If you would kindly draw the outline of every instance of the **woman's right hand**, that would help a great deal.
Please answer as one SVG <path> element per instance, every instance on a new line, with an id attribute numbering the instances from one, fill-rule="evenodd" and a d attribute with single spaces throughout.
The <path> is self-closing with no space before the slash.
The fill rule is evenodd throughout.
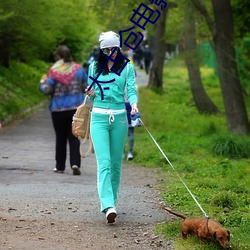
<path id="1" fill-rule="evenodd" d="M 95 96 L 95 92 L 93 88 L 92 88 L 89 90 L 88 91 L 89 85 L 85 90 L 86 94 L 89 96 L 95 97 L 93 96 Z"/>

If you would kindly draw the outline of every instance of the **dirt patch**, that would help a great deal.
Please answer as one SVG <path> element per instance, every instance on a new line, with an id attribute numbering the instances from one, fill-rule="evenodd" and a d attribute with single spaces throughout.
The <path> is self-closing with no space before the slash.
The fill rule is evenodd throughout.
<path id="1" fill-rule="evenodd" d="M 9 217 L 11 218 L 2 218 L 0 221 L 0 227 L 3 229 L 0 238 L 1 242 L 0 249 L 51 249 L 55 250 L 68 249 L 145 249 L 171 249 L 171 242 L 164 242 L 160 237 L 153 235 L 153 225 L 148 224 L 119 222 L 113 225 L 108 225 L 103 222 L 73 222 L 61 220 L 59 221 L 45 219 L 41 220 L 27 220 Z"/>

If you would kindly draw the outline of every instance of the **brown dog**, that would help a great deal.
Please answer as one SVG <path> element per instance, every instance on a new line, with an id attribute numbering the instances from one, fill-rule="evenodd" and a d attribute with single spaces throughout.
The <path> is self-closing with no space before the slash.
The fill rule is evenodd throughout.
<path id="1" fill-rule="evenodd" d="M 184 239 L 187 239 L 187 235 L 189 234 L 193 234 L 195 235 L 202 241 L 206 240 L 211 241 L 215 241 L 219 243 L 224 249 L 231 249 L 230 245 L 229 244 L 230 237 L 230 233 L 227 229 L 222 227 L 222 226 L 219 222 L 212 220 L 209 218 L 188 218 L 185 216 L 181 214 L 174 212 L 171 210 L 165 207 L 162 208 L 164 209 L 170 213 L 175 215 L 183 219 L 184 220 L 181 227 L 182 235 Z"/>

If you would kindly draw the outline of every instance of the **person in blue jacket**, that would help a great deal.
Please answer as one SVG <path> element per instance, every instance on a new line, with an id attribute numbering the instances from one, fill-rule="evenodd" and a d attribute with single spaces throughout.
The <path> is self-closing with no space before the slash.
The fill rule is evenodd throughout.
<path id="1" fill-rule="evenodd" d="M 80 175 L 81 173 L 80 169 L 81 161 L 79 150 L 80 142 L 72 133 L 72 118 L 78 106 L 82 104 L 84 99 L 84 92 L 87 85 L 87 74 L 80 65 L 73 61 L 70 50 L 67 46 L 62 45 L 57 48 L 54 55 L 56 61 L 49 71 L 47 75 L 41 79 L 39 86 L 40 91 L 45 94 L 51 96 L 49 107 L 51 113 L 52 121 L 56 137 L 56 150 L 55 155 L 56 165 L 53 171 L 57 173 L 64 173 L 66 166 L 67 142 L 69 142 L 70 160 L 70 165 L 73 171 L 73 175 Z"/>
<path id="2" fill-rule="evenodd" d="M 123 151 L 126 139 L 128 128 L 127 116 L 124 99 L 124 94 L 126 90 L 128 100 L 131 106 L 131 115 L 138 113 L 137 102 L 137 95 L 135 81 L 135 73 L 134 66 L 129 63 L 124 66 L 126 60 L 121 56 L 120 43 L 120 36 L 113 31 L 103 32 L 99 37 L 100 47 L 99 58 L 90 65 L 88 75 L 89 75 L 88 82 L 89 86 L 86 92 L 93 101 L 93 107 L 91 117 L 90 132 L 94 147 L 97 163 L 98 170 L 97 177 L 97 185 L 101 206 L 101 211 L 106 214 L 107 222 L 112 224 L 117 216 L 116 205 L 118 197 L 118 190 L 120 185 L 122 161 Z M 93 80 L 89 77 L 95 78 L 99 72 L 103 72 L 98 77 L 98 83 L 93 84 Z M 119 72 L 124 67 L 119 76 L 116 72 Z M 112 57 L 108 60 L 106 56 Z"/>

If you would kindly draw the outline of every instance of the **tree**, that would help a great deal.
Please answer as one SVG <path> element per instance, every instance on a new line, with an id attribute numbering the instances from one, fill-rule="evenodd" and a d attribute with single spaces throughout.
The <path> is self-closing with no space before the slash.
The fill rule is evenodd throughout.
<path id="1" fill-rule="evenodd" d="M 97 17 L 100 29 L 99 28 L 100 32 L 111 30 L 117 33 L 119 33 L 120 30 L 124 30 L 130 28 L 133 24 L 129 21 L 133 14 L 133 9 L 136 9 L 140 3 L 137 2 L 139 1 L 129 0 L 124 1 L 122 0 L 94 0 L 91 6 L 93 7 Z M 139 2 L 146 2 L 146 0 L 143 0 Z"/>
<path id="2" fill-rule="evenodd" d="M 203 3 L 199 0 L 190 0 L 200 13 L 204 16 L 213 38 L 218 68 L 218 73 L 221 86 L 224 105 L 228 129 L 231 132 L 239 134 L 250 134 L 250 125 L 244 100 L 243 93 L 238 74 L 234 44 L 233 18 L 232 9 L 230 2 L 230 0 L 212 0 L 212 4 L 214 15 L 214 22 Z"/>
<path id="3" fill-rule="evenodd" d="M 8 19 L 0 20 L 0 50 L 4 57 L 1 56 L 1 64 L 8 68 L 10 59 L 16 59 L 26 61 L 33 57 L 37 58 L 37 50 L 43 51 L 45 48 L 45 43 L 49 47 L 53 42 L 54 38 L 49 32 L 46 24 L 48 19 L 44 19 L 44 13 L 50 16 L 50 10 L 48 6 L 40 1 L 36 1 L 36 8 L 34 11 L 34 2 L 30 0 L 24 2 L 20 1 L 8 0 L 2 0 L 0 3 L 0 8 L 5 15 L 8 15 Z M 55 33 L 54 37 L 56 37 L 57 32 L 54 29 Z M 48 9 L 48 11 L 44 10 Z"/>
<path id="4" fill-rule="evenodd" d="M 150 71 L 148 86 L 146 86 L 150 88 L 155 87 L 161 90 L 163 89 L 163 70 L 165 58 L 166 50 L 166 42 L 165 38 L 166 30 L 166 23 L 169 10 L 178 6 L 175 2 L 167 2 L 167 7 L 162 10 L 160 18 L 159 18 L 154 27 L 153 40 L 153 53 L 154 53 L 151 70 Z"/>
<path id="5" fill-rule="evenodd" d="M 158 20 L 155 25 L 155 29 L 153 43 L 153 50 L 154 54 L 152 64 L 152 66 L 150 70 L 149 81 L 147 87 L 150 88 L 155 87 L 162 90 L 163 88 L 163 82 L 162 78 L 163 74 L 163 68 L 165 59 L 166 47 L 166 43 L 164 39 L 164 35 L 166 28 L 166 20 L 169 7 L 167 7 L 162 10 L 160 18 Z"/>
<path id="6" fill-rule="evenodd" d="M 200 59 L 199 54 L 197 50 L 196 37 L 196 31 L 195 18 L 194 14 L 190 14 L 195 12 L 193 7 L 189 2 L 185 7 L 185 21 L 184 36 L 185 44 L 184 48 L 186 57 L 186 62 L 188 71 L 189 79 L 191 90 L 196 106 L 200 113 L 206 113 L 210 114 L 219 112 L 216 106 L 211 100 L 207 94 L 202 83 L 200 72 Z"/>
<path id="7" fill-rule="evenodd" d="M 71 50 L 74 58 L 82 61 L 83 51 L 93 45 L 93 38 L 95 38 L 95 29 L 91 28 L 95 25 L 95 19 L 89 16 L 90 11 L 86 11 L 89 0 L 82 0 L 71 2 L 62 0 L 52 1 L 36 0 L 34 9 L 34 1 L 30 0 L 23 1 L 9 0 L 0 0 L 0 13 L 2 14 L 0 20 L 0 63 L 8 68 L 10 60 L 20 60 L 25 62 L 29 62 L 35 59 L 41 59 L 47 61 L 54 50 L 59 44 L 65 43 Z"/>
<path id="8" fill-rule="evenodd" d="M 175 27 L 174 32 L 167 32 L 166 26 L 170 18 L 167 16 L 172 14 L 174 11 L 173 7 L 177 7 L 177 4 L 170 3 L 170 7 L 172 7 L 171 12 L 168 13 L 168 9 L 163 13 L 161 19 L 157 21 L 153 38 L 153 43 L 154 57 L 148 85 L 148 87 L 156 87 L 162 90 L 162 83 L 163 68 L 165 59 L 166 45 L 166 41 L 176 42 L 180 39 L 182 34 L 184 35 L 185 44 L 186 60 L 189 76 L 191 90 L 197 109 L 202 113 L 214 113 L 219 112 L 217 108 L 208 96 L 202 84 L 200 73 L 199 64 L 199 57 L 196 46 L 196 41 L 195 22 L 194 15 L 189 13 L 193 13 L 192 6 L 187 6 L 187 3 L 183 1 L 179 1 L 178 9 L 178 14 L 174 16 L 175 20 L 174 23 L 170 21 L 170 26 Z M 181 15 L 183 15 L 186 17 L 185 22 L 186 26 L 184 27 L 179 25 L 178 29 L 177 26 L 181 19 Z M 168 38 L 171 36 L 171 39 Z"/>

